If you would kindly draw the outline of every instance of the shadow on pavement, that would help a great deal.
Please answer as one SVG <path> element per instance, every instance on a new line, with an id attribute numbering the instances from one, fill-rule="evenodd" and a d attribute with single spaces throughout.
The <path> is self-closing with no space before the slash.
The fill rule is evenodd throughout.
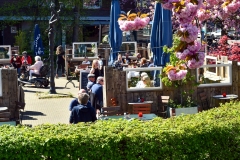
<path id="1" fill-rule="evenodd" d="M 33 117 L 27 115 L 23 115 L 23 119 L 21 120 L 39 120 L 37 118 L 33 118 Z"/>
<path id="2" fill-rule="evenodd" d="M 24 117 L 27 116 L 32 116 L 30 115 L 35 116 L 46 116 L 44 113 L 36 111 L 26 111 L 23 113 Z"/>

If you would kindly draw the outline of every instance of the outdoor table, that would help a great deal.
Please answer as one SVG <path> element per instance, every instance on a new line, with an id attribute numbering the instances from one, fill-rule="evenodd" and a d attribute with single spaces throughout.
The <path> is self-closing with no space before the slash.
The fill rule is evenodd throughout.
<path id="1" fill-rule="evenodd" d="M 3 112 L 8 110 L 8 107 L 0 107 L 0 112 Z"/>
<path id="2" fill-rule="evenodd" d="M 230 100 L 238 98 L 238 95 L 232 94 L 227 94 L 226 97 L 223 97 L 223 95 L 215 95 L 211 97 L 218 100 L 224 100 L 226 102 L 228 100 Z"/>
<path id="3" fill-rule="evenodd" d="M 99 117 L 100 120 L 115 119 L 124 119 L 124 115 L 116 115 L 114 116 L 107 116 Z M 143 114 L 142 120 L 151 120 L 156 117 L 158 116 L 154 114 Z M 138 114 L 131 114 L 126 116 L 128 116 L 127 120 L 128 119 L 136 119 L 134 118 L 138 119 L 138 117 L 139 119 Z"/>

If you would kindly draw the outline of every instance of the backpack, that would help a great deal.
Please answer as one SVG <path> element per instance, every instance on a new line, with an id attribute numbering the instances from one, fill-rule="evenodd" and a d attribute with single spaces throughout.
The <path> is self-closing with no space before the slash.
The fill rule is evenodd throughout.
<path id="1" fill-rule="evenodd" d="M 41 74 L 39 75 L 47 75 L 48 71 L 49 73 L 49 69 L 48 65 L 43 65 L 40 69 L 39 73 Z"/>

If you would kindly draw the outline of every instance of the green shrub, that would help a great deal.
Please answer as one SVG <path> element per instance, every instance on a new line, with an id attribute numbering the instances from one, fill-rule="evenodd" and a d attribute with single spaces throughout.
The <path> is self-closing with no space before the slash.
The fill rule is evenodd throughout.
<path id="1" fill-rule="evenodd" d="M 33 128 L 29 128 L 24 126 L 4 126 L 0 127 L 0 160 L 20 159 L 27 160 L 47 159 L 62 160 L 69 159 L 76 160 L 79 158 L 86 160 L 136 160 L 151 160 L 170 159 L 175 160 L 181 159 L 193 160 L 214 159 L 222 160 L 220 159 L 237 160 L 240 156 L 240 102 L 232 102 L 220 107 L 194 115 L 188 115 L 170 118 L 166 120 L 159 118 L 149 121 L 144 122 L 136 120 L 131 121 L 121 120 L 109 120 L 99 121 L 93 124 L 87 123 L 80 123 L 76 125 L 61 124 L 55 125 L 46 124 L 37 126 Z"/>

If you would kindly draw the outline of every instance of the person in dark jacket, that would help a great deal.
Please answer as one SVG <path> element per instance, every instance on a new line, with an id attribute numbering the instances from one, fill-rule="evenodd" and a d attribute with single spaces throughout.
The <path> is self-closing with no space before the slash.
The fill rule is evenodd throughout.
<path id="1" fill-rule="evenodd" d="M 69 109 L 69 111 L 73 111 L 71 110 L 76 106 L 80 104 L 78 100 L 78 98 L 75 98 L 70 102 Z M 78 93 L 77 97 L 80 95 L 80 94 L 85 93 L 86 93 L 86 90 L 84 89 L 80 89 L 78 92 Z M 87 106 L 91 107 L 92 106 L 90 102 L 91 101 L 88 101 Z"/>
<path id="2" fill-rule="evenodd" d="M 65 53 L 61 45 L 57 47 L 56 54 L 57 55 L 56 64 L 57 65 L 56 68 L 56 78 L 58 78 L 58 72 L 61 67 L 62 72 L 62 76 L 66 76 L 64 75 L 65 69 L 64 70 L 65 64 Z"/>
<path id="3" fill-rule="evenodd" d="M 78 95 L 78 100 L 80 104 L 72 109 L 69 122 L 71 123 L 69 124 L 77 124 L 79 122 L 93 122 L 97 120 L 96 116 L 96 112 L 94 108 L 92 107 L 87 106 L 88 101 L 89 97 L 90 96 L 86 93 L 82 93 Z"/>

